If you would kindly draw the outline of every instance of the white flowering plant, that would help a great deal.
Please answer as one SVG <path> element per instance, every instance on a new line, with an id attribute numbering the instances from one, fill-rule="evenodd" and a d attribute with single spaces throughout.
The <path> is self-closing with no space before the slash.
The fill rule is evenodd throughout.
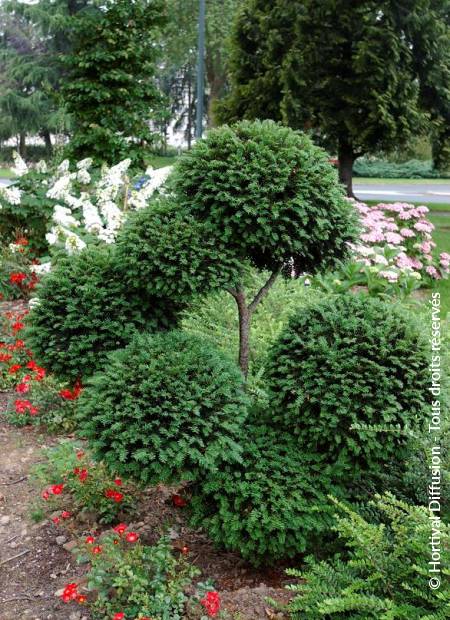
<path id="1" fill-rule="evenodd" d="M 312 282 L 317 286 L 328 291 L 341 292 L 360 286 L 367 288 L 371 295 L 381 296 L 385 295 L 402 297 L 406 297 L 418 288 L 431 286 L 434 281 L 448 277 L 450 270 L 450 254 L 446 253 L 436 254 L 436 245 L 432 239 L 433 224 L 427 219 L 428 207 L 403 203 L 381 203 L 373 206 L 353 201 L 361 217 L 362 229 L 359 242 L 351 245 L 353 258 L 334 273 L 315 277 Z"/>
<path id="2" fill-rule="evenodd" d="M 74 163 L 65 160 L 54 169 L 48 170 L 45 164 L 39 163 L 35 169 L 29 170 L 21 158 L 16 154 L 14 171 L 17 177 L 16 183 L 10 187 L 0 188 L 0 232 L 4 242 L 12 242 L 19 231 L 30 239 L 31 246 L 42 255 L 52 255 L 61 251 L 72 254 L 81 250 L 90 244 L 113 243 L 129 211 L 143 208 L 157 188 L 164 182 L 170 171 L 170 167 L 157 170 L 147 169 L 145 174 L 131 175 L 130 170 L 131 161 L 127 159 L 111 167 L 95 168 L 90 158 Z"/>

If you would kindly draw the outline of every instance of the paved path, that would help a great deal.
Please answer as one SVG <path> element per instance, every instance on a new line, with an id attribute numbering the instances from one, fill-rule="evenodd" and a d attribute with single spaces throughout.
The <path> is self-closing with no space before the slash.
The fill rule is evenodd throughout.
<path id="1" fill-rule="evenodd" d="M 371 200 L 409 202 L 444 203 L 450 203 L 450 182 L 446 183 L 438 184 L 424 182 L 416 184 L 399 183 L 373 184 L 359 184 L 356 179 L 354 183 L 354 192 L 357 197 L 362 200 Z"/>

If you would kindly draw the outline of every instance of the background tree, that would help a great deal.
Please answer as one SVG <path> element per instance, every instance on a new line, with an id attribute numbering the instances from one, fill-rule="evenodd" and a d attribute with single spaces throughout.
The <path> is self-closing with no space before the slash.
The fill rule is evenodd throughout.
<path id="1" fill-rule="evenodd" d="M 51 132 L 65 125 L 64 113 L 58 107 L 51 93 L 55 80 L 55 74 L 51 66 L 49 43 L 43 36 L 37 24 L 31 21 L 20 11 L 15 10 L 15 3 L 11 2 L 0 8 L 1 31 L 0 50 L 0 108 L 1 112 L 0 129 L 3 139 L 7 139 L 15 135 L 19 136 L 19 148 L 21 155 L 25 156 L 25 139 L 27 134 L 39 134 L 44 139 L 49 155 L 52 149 Z"/>
<path id="2" fill-rule="evenodd" d="M 166 22 L 163 0 L 137 0 L 131 3 L 127 0 L 109 0 L 101 6 L 90 6 L 80 12 L 71 20 L 70 37 L 72 45 L 71 53 L 64 56 L 64 64 L 67 69 L 62 91 L 68 112 L 72 115 L 73 134 L 68 151 L 76 157 L 92 156 L 101 161 L 115 162 L 130 155 L 137 163 L 142 157 L 143 151 L 136 146 L 144 144 L 151 145 L 156 139 L 149 126 L 150 120 L 160 118 L 163 102 L 163 98 L 155 83 L 156 62 L 159 54 L 159 40 L 162 28 Z"/>
<path id="3" fill-rule="evenodd" d="M 449 44 L 443 36 L 442 14 L 437 11 L 433 0 L 376 1 L 366 0 L 355 5 L 341 0 L 328 0 L 318 3 L 313 0 L 280 0 L 270 3 L 259 0 L 247 0 L 235 24 L 231 66 L 232 91 L 221 107 L 220 120 L 258 117 L 280 119 L 296 128 L 308 129 L 327 148 L 338 153 L 340 180 L 346 185 L 348 194 L 352 196 L 352 169 L 355 159 L 365 153 L 397 146 L 427 127 L 430 98 L 425 96 L 423 86 L 425 80 L 435 85 L 442 76 L 436 77 L 430 67 L 445 60 Z M 448 90 L 448 85 L 442 84 L 440 90 Z M 422 39 L 419 53 L 418 32 Z M 440 44 L 432 44 L 437 36 Z M 427 29 L 420 28 L 426 22 Z"/>

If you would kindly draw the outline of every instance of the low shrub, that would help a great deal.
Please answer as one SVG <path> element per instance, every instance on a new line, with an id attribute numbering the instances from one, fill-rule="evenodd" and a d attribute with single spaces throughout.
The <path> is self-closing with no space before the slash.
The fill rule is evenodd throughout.
<path id="1" fill-rule="evenodd" d="M 35 271 L 38 263 L 29 248 L 29 240 L 25 237 L 16 237 L 14 241 L 4 246 L 0 246 L 0 300 L 26 299 L 32 296 L 39 279 Z"/>
<path id="2" fill-rule="evenodd" d="M 117 240 L 118 259 L 123 266 L 126 280 L 132 285 L 136 282 L 140 282 L 150 296 L 160 295 L 181 302 L 189 301 L 195 295 L 199 295 L 234 284 L 240 276 L 242 269 L 242 262 L 218 239 L 212 237 L 204 225 L 179 208 L 171 197 L 164 197 L 156 200 L 148 206 L 129 217 Z"/>
<path id="3" fill-rule="evenodd" d="M 449 178 L 450 174 L 434 169 L 432 161 L 411 160 L 403 163 L 396 163 L 374 158 L 369 159 L 361 158 L 355 162 L 353 169 L 354 175 L 358 177 L 391 178 Z"/>
<path id="4" fill-rule="evenodd" d="M 267 377 L 274 423 L 281 424 L 297 437 L 300 448 L 323 455 L 330 462 L 337 460 L 347 463 L 348 471 L 353 480 L 362 471 L 377 473 L 395 459 L 402 459 L 407 453 L 407 439 L 412 431 L 422 431 L 430 409 L 431 397 L 429 390 L 429 350 L 427 341 L 418 325 L 402 306 L 396 306 L 368 296 L 348 294 L 326 299 L 295 313 L 270 352 L 267 368 Z"/>
<path id="5" fill-rule="evenodd" d="M 41 488 L 41 501 L 40 508 L 44 514 L 51 516 L 55 525 L 60 525 L 70 519 L 83 517 L 83 520 L 99 523 L 111 523 L 132 510 L 136 497 L 136 489 L 124 484 L 120 478 L 107 470 L 101 462 L 97 462 L 81 445 L 70 441 L 61 441 L 58 446 L 44 450 L 44 460 L 33 469 L 33 478 Z"/>
<path id="6" fill-rule="evenodd" d="M 238 552 L 247 560 L 256 565 L 294 556 L 324 544 L 332 521 L 333 509 L 327 497 L 328 493 L 343 495 L 339 485 L 333 482 L 338 476 L 338 468 L 332 469 L 316 455 L 299 451 L 297 444 L 288 433 L 266 427 L 258 420 L 256 424 L 247 425 L 243 434 L 243 454 L 242 463 L 229 465 L 205 476 L 194 488 L 191 503 L 193 527 L 203 527 L 216 544 Z"/>
<path id="7" fill-rule="evenodd" d="M 147 484 L 195 478 L 199 471 L 210 471 L 239 459 L 240 454 L 239 441 L 246 414 L 247 399 L 244 393 L 243 379 L 235 363 L 203 339 L 174 330 L 163 334 L 138 336 L 125 348 L 110 354 L 103 371 L 96 374 L 89 382 L 79 401 L 79 424 L 81 436 L 87 438 L 96 456 L 122 475 Z"/>
<path id="8" fill-rule="evenodd" d="M 80 545 L 77 552 L 79 560 L 84 562 L 89 561 L 90 565 L 86 575 L 87 585 L 72 583 L 65 587 L 62 598 L 65 603 L 76 602 L 88 605 L 94 619 L 101 620 L 108 618 L 146 620 L 152 618 L 164 620 L 180 620 L 185 617 L 184 611 L 188 598 L 186 591 L 198 571 L 181 556 L 176 558 L 172 550 L 169 538 L 163 537 L 153 546 L 142 544 L 138 533 L 129 531 L 125 524 L 121 524 L 97 540 L 92 536 L 87 537 L 85 543 Z M 95 592 L 95 596 L 91 597 L 90 592 Z"/>
<path id="9" fill-rule="evenodd" d="M 342 504 L 337 504 L 339 514 L 336 518 L 335 529 L 347 548 L 347 557 L 336 557 L 330 561 L 319 562 L 312 557 L 308 559 L 306 569 L 302 571 L 290 570 L 289 575 L 302 579 L 299 583 L 288 588 L 299 594 L 289 604 L 290 617 L 294 620 L 344 619 L 349 620 L 392 620 L 396 619 L 421 620 L 443 620 L 450 615 L 450 572 L 448 568 L 450 560 L 450 529 L 448 524 L 432 522 L 437 529 L 440 542 L 442 572 L 437 574 L 430 573 L 430 514 L 426 508 L 410 506 L 390 496 L 378 497 L 372 504 L 384 514 L 387 524 L 372 524 L 363 519 L 360 515 Z M 438 578 L 441 586 L 436 588 Z"/>
<path id="10" fill-rule="evenodd" d="M 176 313 L 172 304 L 163 299 L 147 298 L 138 291 L 127 285 L 121 273 L 121 267 L 116 258 L 114 247 L 105 246 L 82 251 L 79 255 L 61 259 L 56 266 L 42 281 L 37 290 L 38 302 L 34 304 L 27 321 L 26 340 L 39 362 L 59 378 L 75 381 L 81 377 L 86 377 L 103 366 L 107 353 L 125 345 L 138 330 L 159 330 L 173 326 L 176 321 Z"/>

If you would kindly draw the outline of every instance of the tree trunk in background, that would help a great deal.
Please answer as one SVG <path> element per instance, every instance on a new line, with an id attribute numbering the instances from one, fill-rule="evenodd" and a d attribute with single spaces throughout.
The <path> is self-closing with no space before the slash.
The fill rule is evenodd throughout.
<path id="1" fill-rule="evenodd" d="M 209 88 L 209 92 L 207 108 L 207 126 L 212 127 L 216 125 L 214 117 L 214 104 L 221 98 L 224 93 L 226 82 L 226 76 L 221 57 L 220 50 L 213 50 L 207 48 L 205 61 L 206 75 Z"/>
<path id="2" fill-rule="evenodd" d="M 26 154 L 26 134 L 22 131 L 19 136 L 19 153 L 22 158 L 25 158 Z"/>
<path id="3" fill-rule="evenodd" d="M 341 139 L 339 142 L 338 152 L 339 164 L 339 179 L 341 183 L 343 183 L 346 189 L 348 197 L 354 197 L 353 190 L 353 166 L 355 159 L 353 148 L 347 140 Z"/>
<path id="4" fill-rule="evenodd" d="M 47 129 L 42 132 L 42 136 L 44 140 L 46 149 L 48 155 L 51 155 L 53 151 L 53 147 L 50 133 Z"/>

